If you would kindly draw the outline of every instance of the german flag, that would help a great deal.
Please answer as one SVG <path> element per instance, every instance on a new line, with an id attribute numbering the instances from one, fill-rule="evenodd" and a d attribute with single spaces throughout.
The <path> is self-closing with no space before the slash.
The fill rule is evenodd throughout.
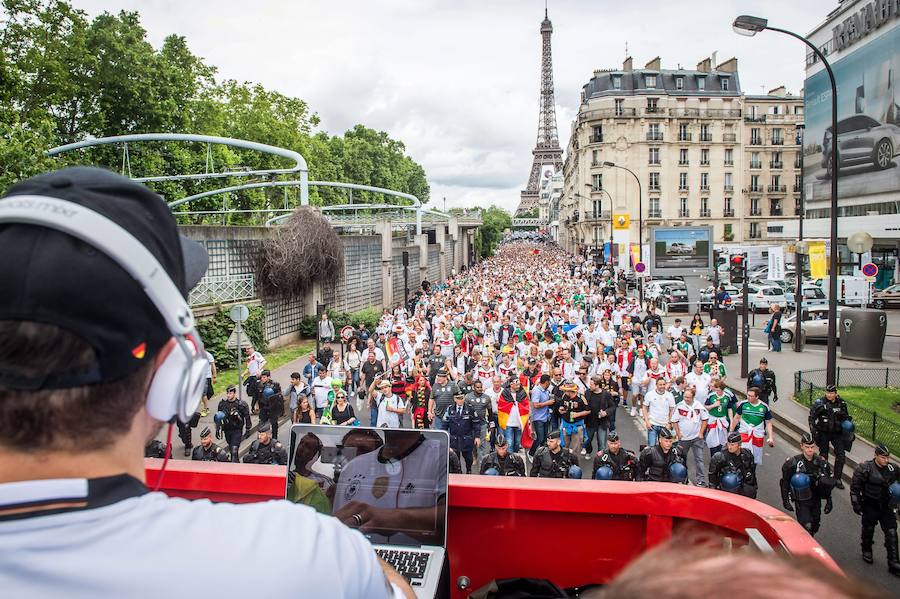
<path id="1" fill-rule="evenodd" d="M 527 395 L 525 395 L 525 401 L 517 402 L 508 401 L 505 395 L 501 394 L 498 398 L 498 421 L 501 429 L 507 428 L 508 422 L 514 407 L 517 406 L 520 420 L 521 434 L 521 446 L 528 449 L 532 446 L 533 440 L 528 425 L 530 406 Z"/>

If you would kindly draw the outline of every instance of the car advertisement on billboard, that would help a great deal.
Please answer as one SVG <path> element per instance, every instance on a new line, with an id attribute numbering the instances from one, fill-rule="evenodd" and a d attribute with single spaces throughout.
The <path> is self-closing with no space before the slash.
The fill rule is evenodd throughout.
<path id="1" fill-rule="evenodd" d="M 712 227 L 655 227 L 651 229 L 651 274 L 656 275 L 668 274 L 673 275 L 685 275 L 698 274 L 703 271 L 710 271 L 712 267 Z"/>
<path id="2" fill-rule="evenodd" d="M 836 136 L 832 130 L 831 115 L 832 96 L 827 72 L 823 69 L 806 79 L 804 104 L 806 128 L 803 139 L 804 184 L 807 200 L 822 200 L 830 198 L 831 172 L 831 154 L 836 148 L 839 164 L 839 197 L 849 197 L 900 190 L 900 107 L 896 80 L 900 70 L 900 25 L 891 30 L 868 42 L 832 64 L 838 90 L 838 120 Z"/>

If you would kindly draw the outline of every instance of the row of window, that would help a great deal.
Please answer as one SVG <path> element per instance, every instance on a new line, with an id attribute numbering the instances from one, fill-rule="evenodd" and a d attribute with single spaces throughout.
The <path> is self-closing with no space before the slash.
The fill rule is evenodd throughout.
<path id="1" fill-rule="evenodd" d="M 875 215 L 889 215 L 900 214 L 900 201 L 889 201 L 887 202 L 882 202 L 838 207 L 838 217 L 862 216 Z M 818 209 L 811 209 L 806 211 L 806 218 L 830 218 L 831 212 L 831 208 L 820 208 Z"/>
<path id="2" fill-rule="evenodd" d="M 655 89 L 658 87 L 659 79 L 658 75 L 654 74 L 644 74 L 643 77 L 644 88 L 649 89 Z M 719 75 L 719 87 L 721 91 L 729 91 L 731 85 L 729 76 Z M 695 75 L 698 91 L 703 91 L 707 89 L 707 75 Z M 617 90 L 622 89 L 622 75 L 612 75 L 612 87 Z M 683 90 L 685 85 L 685 76 L 675 76 L 675 90 Z"/>
<path id="3" fill-rule="evenodd" d="M 765 191 L 772 193 L 787 193 L 787 185 L 781 175 L 772 174 L 767 187 L 761 183 L 760 175 L 751 175 L 748 188 L 749 193 L 761 193 Z M 660 172 L 649 172 L 648 177 L 648 191 L 661 191 Z M 603 189 L 603 173 L 593 173 L 591 177 L 591 186 L 593 191 L 599 191 Z M 733 173 L 723 173 L 723 187 L 726 192 L 730 192 L 734 190 Z M 689 190 L 689 172 L 679 172 L 679 190 L 684 191 Z M 700 173 L 700 191 L 709 191 L 709 173 Z M 795 174 L 792 191 L 797 194 L 802 190 L 802 178 L 801 174 Z M 895 212 L 885 212 L 891 214 Z"/>

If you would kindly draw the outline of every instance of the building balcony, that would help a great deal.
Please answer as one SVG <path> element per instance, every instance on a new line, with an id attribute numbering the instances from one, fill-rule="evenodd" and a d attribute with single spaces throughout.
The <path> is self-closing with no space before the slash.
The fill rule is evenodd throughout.
<path id="1" fill-rule="evenodd" d="M 602 211 L 598 212 L 590 211 L 585 211 L 583 217 L 583 222 L 604 222 L 609 223 L 611 216 L 609 211 Z"/>
<path id="2" fill-rule="evenodd" d="M 708 194 L 710 190 L 710 188 L 708 184 L 706 185 L 701 184 L 700 187 L 700 192 L 702 193 L 706 193 Z"/>
<path id="3" fill-rule="evenodd" d="M 624 107 L 620 108 L 613 109 L 613 118 L 619 118 L 636 117 L 636 108 L 627 108 Z"/>
<path id="4" fill-rule="evenodd" d="M 685 193 L 689 192 L 689 185 L 679 185 L 678 190 L 681 193 Z"/>
<path id="5" fill-rule="evenodd" d="M 749 168 L 753 170 L 760 169 L 762 168 L 762 163 L 760 162 L 754 162 L 750 161 Z"/>
<path id="6" fill-rule="evenodd" d="M 737 141 L 737 135 L 733 133 L 727 133 L 723 134 L 723 142 L 728 143 L 733 143 Z"/>
<path id="7" fill-rule="evenodd" d="M 678 213 L 678 217 L 681 218 L 690 218 L 690 210 L 688 209 L 679 209 Z"/>
<path id="8" fill-rule="evenodd" d="M 622 108 L 617 110 L 614 108 L 602 108 L 580 112 L 578 116 L 578 122 L 582 123 L 594 120 L 617 117 L 635 116 L 635 108 Z"/>
<path id="9" fill-rule="evenodd" d="M 683 133 L 679 132 L 678 137 L 678 141 L 691 141 L 692 139 L 692 134 L 690 133 Z"/>
<path id="10" fill-rule="evenodd" d="M 700 212 L 700 217 L 703 218 L 707 218 L 711 217 L 711 211 L 708 209 L 701 209 Z"/>
<path id="11" fill-rule="evenodd" d="M 655 159 L 651 158 L 652 159 L 648 159 L 648 165 L 654 166 L 658 166 L 662 164 L 661 163 L 659 159 Z"/>
<path id="12" fill-rule="evenodd" d="M 699 116 L 702 118 L 741 118 L 741 109 L 701 109 Z"/>
<path id="13" fill-rule="evenodd" d="M 770 169 L 783 169 L 784 165 L 785 164 L 781 161 L 770 161 L 769 166 Z"/>
<path id="14" fill-rule="evenodd" d="M 758 217 L 762 216 L 762 213 L 760 209 L 751 209 L 749 212 L 749 216 L 752 217 Z"/>
<path id="15" fill-rule="evenodd" d="M 708 166 L 710 165 L 710 161 L 708 160 L 701 160 L 699 164 L 701 165 L 699 166 Z"/>
<path id="16" fill-rule="evenodd" d="M 773 138 L 770 142 L 771 145 L 784 145 L 784 139 L 782 138 Z"/>
<path id="17" fill-rule="evenodd" d="M 732 185 L 724 185 L 723 188 L 724 193 L 733 193 L 734 189 L 734 186 Z"/>
<path id="18" fill-rule="evenodd" d="M 777 217 L 783 216 L 783 210 L 780 208 L 771 208 L 770 211 L 770 216 L 779 216 Z"/>
<path id="19" fill-rule="evenodd" d="M 651 208 L 648 212 L 648 214 L 647 218 L 650 219 L 662 219 L 661 210 L 655 210 Z"/>
<path id="20" fill-rule="evenodd" d="M 662 117 L 666 116 L 666 109 L 661 107 L 646 107 L 642 112 L 643 116 L 654 117 Z"/>
<path id="21" fill-rule="evenodd" d="M 766 122 L 766 115 L 750 114 L 752 115 L 745 115 L 744 120 L 745 122 L 754 123 L 762 123 Z"/>
<path id="22" fill-rule="evenodd" d="M 734 166 L 734 161 L 732 160 L 725 160 L 723 164 L 725 166 Z"/>
<path id="23" fill-rule="evenodd" d="M 762 145 L 762 139 L 758 138 L 751 138 L 750 143 L 750 145 Z"/>
<path id="24" fill-rule="evenodd" d="M 663 132 L 648 132 L 646 135 L 646 141 L 663 141 Z"/>
<path id="25" fill-rule="evenodd" d="M 762 237 L 761 231 L 758 230 L 756 231 L 751 230 L 749 236 L 750 239 L 761 239 Z"/>
<path id="26" fill-rule="evenodd" d="M 712 135 L 709 133 L 703 134 L 705 133 L 701 133 L 698 139 L 702 142 L 712 142 L 713 140 Z"/>
<path id="27" fill-rule="evenodd" d="M 723 217 L 726 218 L 733 218 L 735 214 L 733 209 L 724 209 L 723 212 Z"/>
<path id="28" fill-rule="evenodd" d="M 685 166 L 689 165 L 689 160 L 683 160 L 685 161 L 679 160 L 678 165 L 681 166 Z"/>
<path id="29" fill-rule="evenodd" d="M 682 108 L 680 109 L 672 109 L 669 114 L 676 117 L 700 117 L 700 109 L 696 108 Z"/>
<path id="30" fill-rule="evenodd" d="M 793 209 L 793 216 L 801 216 L 802 212 L 800 205 L 795 205 Z"/>
<path id="31" fill-rule="evenodd" d="M 660 193 L 662 188 L 658 185 L 652 185 L 648 187 L 648 191 L 651 192 Z"/>
<path id="32" fill-rule="evenodd" d="M 793 185 L 792 188 L 793 193 L 801 193 L 802 191 L 802 185 Z"/>
<path id="33" fill-rule="evenodd" d="M 769 185 L 766 190 L 770 193 L 786 193 L 787 187 L 786 185 Z"/>
<path id="34" fill-rule="evenodd" d="M 793 167 L 796 169 L 801 169 L 803 165 L 802 164 L 802 159 L 798 157 L 798 158 L 795 159 L 793 163 Z"/>
<path id="35" fill-rule="evenodd" d="M 761 186 L 755 186 L 751 185 L 748 189 L 748 192 L 752 194 L 758 194 L 763 192 L 763 187 Z"/>
<path id="36" fill-rule="evenodd" d="M 591 135 L 589 138 L 589 143 L 603 143 L 603 136 L 602 134 L 600 135 Z"/>

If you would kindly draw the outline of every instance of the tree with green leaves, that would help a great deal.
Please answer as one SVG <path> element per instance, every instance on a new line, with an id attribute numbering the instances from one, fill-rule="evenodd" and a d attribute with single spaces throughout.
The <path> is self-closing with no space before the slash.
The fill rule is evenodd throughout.
<path id="1" fill-rule="evenodd" d="M 482 258 L 491 257 L 498 246 L 504 231 L 511 228 L 512 224 L 512 218 L 509 212 L 497 206 L 491 206 L 481 212 L 482 224 L 476 231 L 476 237 L 475 241 L 476 249 L 476 253 Z"/>

